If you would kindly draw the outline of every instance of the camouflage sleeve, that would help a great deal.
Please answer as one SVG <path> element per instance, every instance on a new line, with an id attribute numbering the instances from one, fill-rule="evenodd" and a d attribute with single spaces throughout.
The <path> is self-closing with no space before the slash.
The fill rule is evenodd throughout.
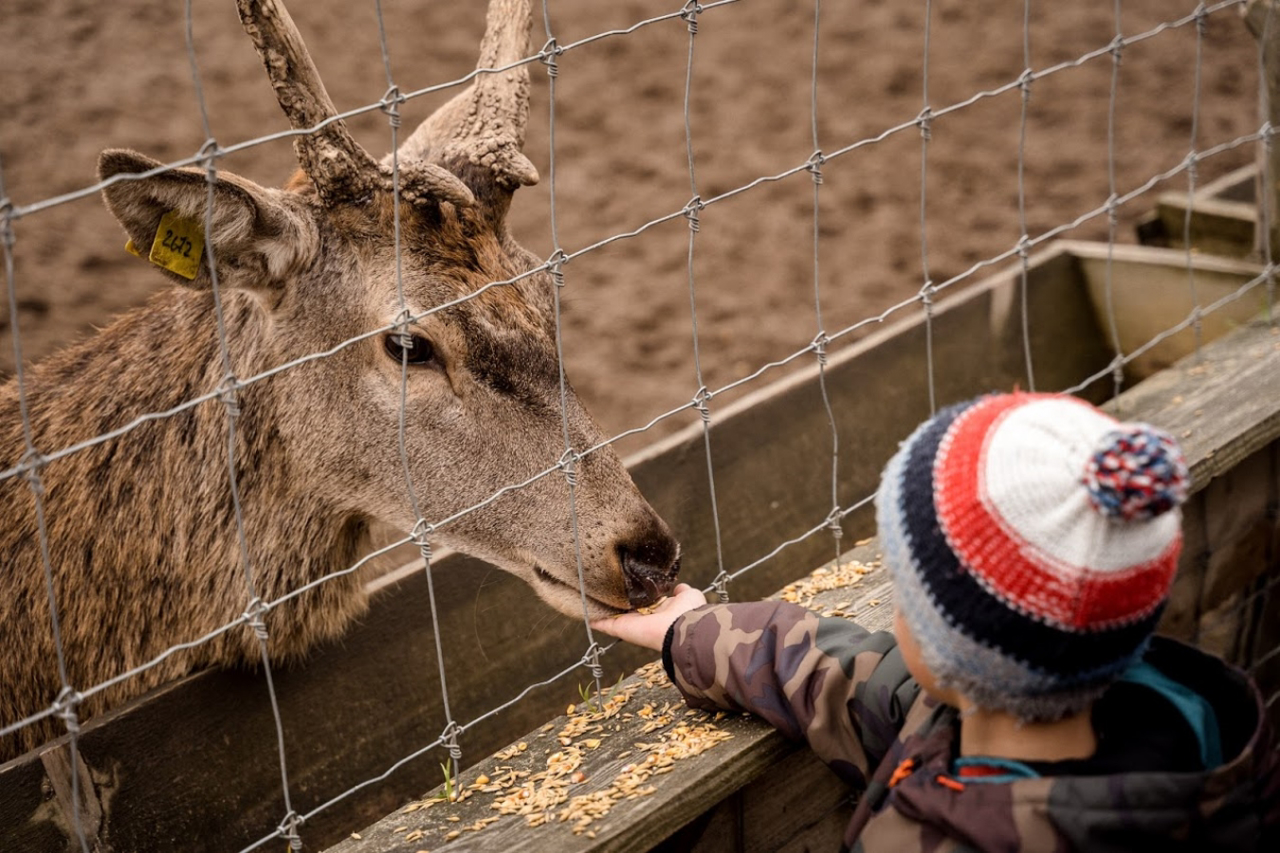
<path id="1" fill-rule="evenodd" d="M 907 671 L 892 635 L 886 632 L 871 633 L 854 622 L 839 618 L 824 618 L 799 606 L 778 602 L 711 605 L 686 613 L 673 624 L 665 657 L 675 683 L 692 707 L 750 712 L 765 719 L 786 736 L 807 741 L 816 754 L 850 783 L 860 787 L 895 740 L 919 688 Z"/>

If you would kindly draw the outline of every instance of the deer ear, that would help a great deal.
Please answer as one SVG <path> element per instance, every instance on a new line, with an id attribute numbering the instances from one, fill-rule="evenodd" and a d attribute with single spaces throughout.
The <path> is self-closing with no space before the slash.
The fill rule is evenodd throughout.
<path id="1" fill-rule="evenodd" d="M 129 235 L 128 249 L 148 260 L 178 282 L 200 290 L 212 286 L 208 257 L 214 258 L 220 287 L 236 287 L 257 291 L 273 303 L 292 274 L 318 254 L 318 232 L 305 204 L 286 192 L 264 188 L 248 180 L 223 171 L 212 185 L 211 227 L 206 234 L 207 212 L 210 208 L 209 184 L 204 169 L 187 168 L 163 171 L 150 177 L 121 179 L 103 188 L 106 205 Z M 99 178 L 104 181 L 119 175 L 147 173 L 163 164 L 130 150 L 107 150 L 99 158 Z"/>

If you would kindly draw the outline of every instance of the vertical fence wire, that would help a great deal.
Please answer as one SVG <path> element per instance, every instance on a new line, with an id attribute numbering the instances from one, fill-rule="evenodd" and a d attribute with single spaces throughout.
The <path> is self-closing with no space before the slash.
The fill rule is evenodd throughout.
<path id="1" fill-rule="evenodd" d="M 936 289 L 931 278 L 927 234 L 928 149 L 931 140 L 933 115 L 930 104 L 929 89 L 929 72 L 932 0 L 926 0 L 922 52 L 922 109 L 917 120 L 921 137 L 919 221 L 922 270 L 922 284 L 918 295 L 923 307 L 925 322 L 926 369 L 930 415 L 937 411 L 933 351 L 933 299 Z"/>
<path id="2" fill-rule="evenodd" d="M 1276 319 L 1274 309 L 1275 283 L 1273 248 L 1273 197 L 1268 198 L 1267 193 L 1274 194 L 1276 176 L 1272 174 L 1272 153 L 1276 129 L 1271 123 L 1271 89 L 1268 79 L 1268 47 L 1275 31 L 1276 2 L 1268 2 L 1260 31 L 1256 33 L 1258 42 L 1257 67 L 1259 86 L 1258 106 L 1259 117 L 1263 130 L 1259 146 L 1259 176 L 1255 183 L 1257 195 L 1255 206 L 1258 213 L 1262 256 L 1267 274 L 1267 283 L 1265 291 L 1267 321 L 1274 324 Z"/>
<path id="3" fill-rule="evenodd" d="M 812 205 L 813 281 L 816 334 L 813 345 L 819 369 L 818 376 L 820 393 L 831 430 L 832 441 L 831 462 L 831 508 L 827 523 L 833 538 L 834 557 L 837 561 L 842 553 L 841 542 L 843 536 L 842 515 L 839 498 L 839 432 L 827 384 L 828 345 L 830 340 L 826 334 L 822 310 L 820 264 L 820 191 L 824 180 L 822 168 L 824 162 L 819 137 L 819 76 L 821 17 L 821 0 L 814 0 L 813 33 L 810 91 L 810 114 L 812 154 L 810 158 L 812 181 Z"/>
<path id="4" fill-rule="evenodd" d="M 263 618 L 267 610 L 258 594 L 245 526 L 237 472 L 237 423 L 240 413 L 237 391 L 238 384 L 232 359 L 218 272 L 215 240 L 213 232 L 215 193 L 218 180 L 217 167 L 218 145 L 212 134 L 203 87 L 195 50 L 191 0 L 185 0 L 185 47 L 205 141 L 202 147 L 206 182 L 206 196 L 203 225 L 205 236 L 204 258 L 210 277 L 223 377 L 219 398 L 224 407 L 227 429 L 227 468 L 236 532 L 248 597 L 245 614 L 247 627 L 256 637 L 273 717 L 285 814 L 277 828 L 277 835 L 287 840 L 291 850 L 300 852 L 303 843 L 298 833 L 299 817 L 293 808 L 287 763 L 284 730 L 267 643 L 269 634 Z"/>
<path id="5" fill-rule="evenodd" d="M 721 603 L 730 601 L 729 578 L 724 566 L 722 536 L 714 470 L 711 433 L 712 416 L 708 405 L 713 395 L 706 386 L 702 366 L 696 292 L 695 257 L 696 238 L 700 228 L 700 214 L 703 208 L 698 187 L 692 127 L 691 106 L 693 87 L 695 47 L 702 5 L 695 0 L 687 0 L 681 12 L 681 18 L 687 23 L 688 41 L 683 105 L 684 140 L 691 198 L 684 208 L 689 228 L 687 248 L 687 275 L 691 320 L 693 365 L 698 389 L 692 401 L 701 418 L 709 497 L 715 544 L 717 572 L 708 588 L 715 591 Z"/>
<path id="6" fill-rule="evenodd" d="M 53 704 L 54 713 L 64 722 L 69 738 L 73 819 L 73 830 L 83 853 L 90 853 L 80 808 L 79 723 L 76 708 L 81 698 L 70 684 L 55 586 L 44 501 L 44 486 L 40 472 L 43 462 L 35 441 L 28 400 L 18 319 L 18 306 L 14 260 L 15 238 L 13 227 L 13 208 L 5 189 L 2 162 L 0 162 L 0 242 L 3 246 L 5 276 L 15 363 L 15 380 L 21 421 L 25 461 L 32 463 L 25 475 L 34 504 L 39 549 L 46 590 L 60 691 Z"/>
<path id="7" fill-rule="evenodd" d="M 1019 82 L 1020 102 L 1019 136 L 1017 160 L 1017 181 L 1018 213 L 1020 233 L 1017 248 L 1020 264 L 1019 291 L 1020 295 L 1021 327 L 1026 376 L 1029 391 L 1034 392 L 1036 388 L 1031 337 L 1029 299 L 1029 278 L 1030 270 L 1028 245 L 1030 240 L 1026 210 L 1026 152 L 1029 105 L 1034 74 L 1031 63 L 1031 0 L 1024 0 L 1023 17 L 1023 72 Z"/>
<path id="8" fill-rule="evenodd" d="M 556 352 L 564 451 L 560 462 L 568 488 L 571 530 L 582 613 L 587 646 L 581 662 L 588 670 L 593 682 L 598 711 L 604 712 L 601 656 L 603 650 L 595 638 L 588 607 L 577 504 L 577 465 L 582 456 L 573 448 L 568 419 L 568 384 L 564 366 L 562 300 L 561 292 L 566 284 L 562 267 L 566 256 L 560 244 L 556 215 L 557 208 L 556 101 L 556 83 L 559 72 L 558 57 L 562 53 L 552 27 L 548 0 L 542 0 L 542 13 L 546 42 L 540 55 L 547 71 L 548 88 L 549 152 L 549 222 L 553 248 L 551 273 L 553 286 Z"/>
<path id="9" fill-rule="evenodd" d="M 395 319 L 400 353 L 400 395 L 397 419 L 397 444 L 408 498 L 415 521 L 411 536 L 418 549 L 426 581 L 441 700 L 446 724 L 439 739 L 448 752 L 449 769 L 445 778 L 454 779 L 461 769 L 460 729 L 452 713 L 432 566 L 431 534 L 434 528 L 423 515 L 407 447 L 407 428 L 409 356 L 415 340 L 408 323 L 412 313 L 409 309 L 403 281 L 401 208 L 401 188 L 402 174 L 399 154 L 400 104 L 404 101 L 393 75 L 381 0 L 375 0 L 379 42 L 387 86 L 381 106 L 388 119 L 390 133 L 393 222 L 393 244 L 398 312 Z"/>
<path id="10" fill-rule="evenodd" d="M 1115 32 L 1111 47 L 1112 62 L 1108 104 L 1107 151 L 1108 196 L 1106 207 L 1108 222 L 1107 254 L 1105 263 L 1104 284 L 1107 323 L 1114 356 L 1112 366 L 1113 396 L 1120 396 L 1124 382 L 1124 358 L 1114 300 L 1114 254 L 1118 224 L 1118 198 L 1116 180 L 1116 115 L 1118 96 L 1119 78 L 1124 41 L 1122 31 L 1121 0 L 1113 0 Z"/>
<path id="11" fill-rule="evenodd" d="M 1193 72 L 1193 86 L 1189 151 L 1186 158 L 1187 194 L 1183 225 L 1183 238 L 1186 254 L 1188 291 L 1194 314 L 1193 330 L 1195 355 L 1198 364 L 1201 358 L 1202 334 L 1201 305 L 1197 290 L 1192 237 L 1192 223 L 1195 204 L 1198 172 L 1198 148 L 1201 101 L 1203 48 L 1206 25 L 1205 4 L 1200 1 L 1195 10 L 1196 19 L 1195 28 L 1196 45 Z"/>

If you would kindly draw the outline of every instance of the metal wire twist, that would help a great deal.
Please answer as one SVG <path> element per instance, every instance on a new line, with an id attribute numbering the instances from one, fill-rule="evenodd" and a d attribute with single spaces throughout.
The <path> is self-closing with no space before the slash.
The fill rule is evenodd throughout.
<path id="1" fill-rule="evenodd" d="M 698 17 L 703 10 L 703 6 L 695 0 L 688 0 L 680 13 L 680 18 L 686 22 L 688 30 L 691 35 L 696 35 L 698 31 Z"/>
<path id="2" fill-rule="evenodd" d="M 298 827 L 303 821 L 296 812 L 290 809 L 277 827 L 277 834 L 288 842 L 289 849 L 295 853 L 302 850 L 303 846 Z"/>
<path id="3" fill-rule="evenodd" d="M 557 77 L 559 73 L 558 64 L 558 57 L 563 54 L 564 49 L 558 45 L 554 37 L 548 38 L 543 47 L 538 54 L 538 60 L 546 66 L 548 76 L 552 78 Z"/>
<path id="4" fill-rule="evenodd" d="M 695 195 L 683 208 L 683 214 L 688 220 L 690 230 L 694 233 L 698 233 L 700 229 L 700 214 L 705 206 L 700 196 Z"/>
<path id="5" fill-rule="evenodd" d="M 400 105 L 407 101 L 397 85 L 391 84 L 379 103 L 382 111 L 387 115 L 391 128 L 396 129 L 401 128 L 401 120 Z"/>
<path id="6" fill-rule="evenodd" d="M 265 641 L 270 637 L 263 617 L 270 610 L 263 600 L 255 596 L 251 599 L 242 616 L 245 623 L 252 629 L 258 640 Z"/>
<path id="7" fill-rule="evenodd" d="M 826 158 L 820 150 L 815 150 L 806 163 L 806 169 L 811 174 L 813 182 L 818 185 L 822 184 L 824 179 L 822 171 L 822 167 L 826 162 Z"/>
<path id="8" fill-rule="evenodd" d="M 581 664 L 587 668 L 591 675 L 597 682 L 603 678 L 603 669 L 600 659 L 602 650 L 598 642 L 592 641 L 581 659 Z"/>
<path id="9" fill-rule="evenodd" d="M 78 735 L 81 730 L 76 709 L 83 700 L 81 695 L 68 685 L 61 690 L 54 704 L 55 714 L 64 724 L 69 734 Z"/>

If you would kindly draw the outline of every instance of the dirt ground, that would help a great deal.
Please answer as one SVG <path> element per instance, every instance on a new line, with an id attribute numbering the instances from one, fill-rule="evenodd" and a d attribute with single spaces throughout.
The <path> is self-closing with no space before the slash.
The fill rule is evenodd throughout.
<path id="1" fill-rule="evenodd" d="M 195 153 L 205 140 L 185 45 L 183 3 L 136 0 L 6 0 L 0 20 L 0 168 L 8 197 L 20 206 L 92 186 L 99 150 L 127 146 L 168 161 Z M 1020 232 L 1017 188 L 1021 101 L 1017 89 L 934 119 L 927 157 L 927 211 L 921 228 L 921 133 L 911 127 L 827 162 L 821 192 L 820 291 L 823 326 L 831 334 L 918 292 L 926 272 L 938 283 L 1016 244 Z M 693 194 L 686 157 L 683 105 L 689 33 L 674 19 L 570 50 L 560 58 L 555 100 L 555 216 L 560 246 L 571 252 L 681 209 Z M 635 427 L 691 399 L 697 388 L 687 269 L 688 225 L 680 219 L 573 261 L 566 269 L 564 345 L 571 380 L 609 433 Z M 704 10 L 696 39 L 690 116 L 698 193 L 705 199 L 803 164 L 812 152 L 813 3 L 744 0 Z M 745 191 L 704 210 L 694 252 L 699 355 L 705 384 L 713 389 L 806 346 L 815 336 L 812 181 L 800 174 Z M 1195 120 L 1201 150 L 1257 129 L 1256 47 L 1233 8 L 1212 15 L 1204 32 L 1199 118 L 1193 112 L 1197 43 L 1194 25 L 1172 29 L 1124 50 L 1115 109 L 1115 186 L 1122 194 L 1184 160 Z M 100 327 L 165 283 L 161 275 L 123 251 L 124 237 L 95 194 L 17 220 L 14 266 L 23 355 L 31 361 Z M 923 102 L 925 2 L 860 1 L 823 3 L 818 63 L 818 140 L 826 153 L 872 138 L 919 115 Z M 1033 236 L 1096 208 L 1108 197 L 1109 54 L 1034 82 L 1026 130 L 1026 219 Z M 1023 3 L 1012 0 L 934 0 L 928 57 L 928 98 L 934 112 L 1018 79 L 1024 67 Z M 212 134 L 223 147 L 286 127 L 231 0 L 195 0 L 193 32 Z M 384 0 L 383 5 L 393 77 L 404 92 L 459 78 L 472 68 L 484 11 L 478 0 Z M 377 101 L 387 88 L 374 3 L 306 0 L 292 10 L 339 110 Z M 1116 31 L 1111 0 L 1031 4 L 1030 66 L 1041 70 L 1108 46 Z M 517 195 L 512 231 L 543 257 L 552 253 L 548 89 L 544 69 L 535 65 L 529 152 L 544 182 Z M 678 0 L 549 0 L 551 25 L 561 45 L 681 8 Z M 231 156 L 222 166 L 266 184 L 280 184 L 294 168 L 290 143 L 274 142 Z M 1195 0 L 1125 0 L 1121 32 L 1139 34 L 1196 8 Z M 379 155 L 390 145 L 386 118 L 376 111 L 352 122 L 359 141 Z M 1201 183 L 1250 161 L 1256 149 L 1248 145 L 1200 163 Z M 13 372 L 12 322 L 7 305 L 0 312 L 0 373 Z M 1121 211 L 1120 240 L 1133 242 L 1133 221 L 1154 203 L 1154 191 Z M 430 95 L 406 105 L 405 124 L 416 123 L 448 95 Z M 1105 239 L 1107 219 L 1100 217 L 1064 236 Z M 632 441 L 631 449 L 692 420 L 681 416 Z M 1186 188 L 1182 175 L 1155 190 Z"/>

